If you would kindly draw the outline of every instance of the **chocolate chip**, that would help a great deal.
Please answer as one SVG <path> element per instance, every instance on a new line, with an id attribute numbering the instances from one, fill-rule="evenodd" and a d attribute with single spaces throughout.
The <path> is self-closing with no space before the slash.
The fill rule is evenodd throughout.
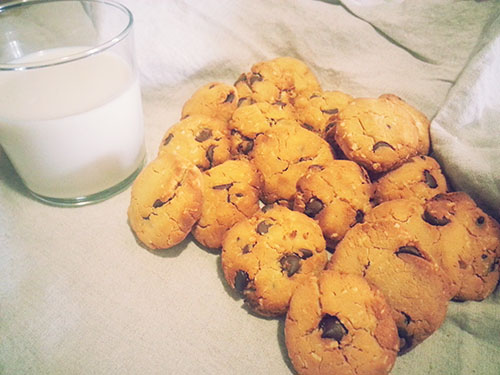
<path id="1" fill-rule="evenodd" d="M 481 258 L 484 260 L 488 258 L 488 255 L 487 254 L 483 254 L 482 253 Z"/>
<path id="2" fill-rule="evenodd" d="M 205 128 L 201 130 L 195 138 L 196 141 L 199 142 L 203 142 L 211 138 L 212 136 L 212 130 L 207 128 Z"/>
<path id="3" fill-rule="evenodd" d="M 207 150 L 206 153 L 206 157 L 208 160 L 210 164 L 210 168 L 211 167 L 213 166 L 214 156 L 214 150 L 216 146 L 214 145 L 210 145 Z"/>
<path id="4" fill-rule="evenodd" d="M 413 340 L 413 336 L 409 335 L 406 329 L 402 327 L 398 327 L 398 335 L 400 339 L 398 356 L 399 355 L 401 355 L 407 352 L 412 346 Z"/>
<path id="5" fill-rule="evenodd" d="M 258 73 L 253 73 L 249 79 L 250 85 L 252 85 L 256 82 L 259 82 L 263 80 L 263 76 Z"/>
<path id="6" fill-rule="evenodd" d="M 272 104 L 275 105 L 276 105 L 280 107 L 281 109 L 285 107 L 286 105 L 287 104 L 281 101 L 277 101 Z"/>
<path id="7" fill-rule="evenodd" d="M 251 244 L 246 244 L 242 249 L 242 253 L 245 254 L 249 253 L 251 249 L 254 246 L 249 245 Z"/>
<path id="8" fill-rule="evenodd" d="M 384 147 L 388 147 L 394 150 L 394 147 L 388 143 L 383 141 L 378 141 L 380 142 L 375 143 L 372 149 L 373 151 L 374 152 L 378 150 L 380 148 Z"/>
<path id="9" fill-rule="evenodd" d="M 321 165 L 317 164 L 314 164 L 310 166 L 309 165 L 308 170 L 315 171 L 321 171 L 325 169 L 325 167 Z"/>
<path id="10" fill-rule="evenodd" d="M 272 225 L 273 224 L 270 224 L 265 221 L 261 221 L 257 226 L 256 230 L 258 234 L 260 234 L 262 235 L 267 233 L 269 229 Z"/>
<path id="11" fill-rule="evenodd" d="M 234 282 L 234 286 L 235 288 L 238 292 L 243 293 L 249 282 L 249 277 L 248 273 L 242 270 L 238 270 L 235 277 Z"/>
<path id="12" fill-rule="evenodd" d="M 166 203 L 164 202 L 159 199 L 157 199 L 153 204 L 153 208 L 158 208 L 164 205 Z"/>
<path id="13" fill-rule="evenodd" d="M 348 331 L 344 325 L 340 321 L 337 317 L 327 314 L 320 320 L 319 327 L 322 331 L 321 338 L 326 338 L 333 339 L 340 343 L 343 337 L 348 334 Z"/>
<path id="14" fill-rule="evenodd" d="M 417 247 L 413 246 L 402 246 L 394 253 L 399 256 L 401 254 L 407 254 L 419 257 L 425 259 Z"/>
<path id="15" fill-rule="evenodd" d="M 267 204 L 265 205 L 261 208 L 262 212 L 266 213 L 267 212 L 274 207 L 274 204 Z"/>
<path id="16" fill-rule="evenodd" d="M 338 109 L 336 108 L 332 108 L 334 109 L 321 110 L 322 113 L 332 115 L 338 113 Z"/>
<path id="17" fill-rule="evenodd" d="M 292 255 L 287 255 L 283 256 L 280 260 L 282 271 L 286 271 L 288 278 L 292 276 L 300 270 L 301 265 L 299 256 L 295 254 L 290 254 Z"/>
<path id="18" fill-rule="evenodd" d="M 363 211 L 362 210 L 358 210 L 356 211 L 356 215 L 355 217 L 356 223 L 363 223 L 364 221 L 364 217 L 365 215 Z"/>
<path id="19" fill-rule="evenodd" d="M 500 261 L 500 258 L 496 258 L 495 261 L 492 262 L 489 268 L 488 272 L 494 272 L 496 268 Z"/>
<path id="20" fill-rule="evenodd" d="M 450 221 L 449 219 L 445 217 L 439 218 L 434 216 L 426 210 L 425 210 L 423 214 L 422 219 L 426 222 L 434 226 L 443 226 L 447 225 Z"/>
<path id="21" fill-rule="evenodd" d="M 216 87 L 216 84 L 214 83 L 210 85 L 209 88 L 210 89 L 214 89 L 212 88 Z"/>
<path id="22" fill-rule="evenodd" d="M 308 216 L 312 218 L 316 216 L 323 208 L 324 206 L 322 201 L 315 197 L 313 197 L 306 203 L 304 213 Z"/>
<path id="23" fill-rule="evenodd" d="M 313 252 L 312 251 L 308 249 L 302 249 L 304 248 L 298 250 L 302 253 L 302 259 L 306 259 L 312 256 L 313 256 Z"/>
<path id="24" fill-rule="evenodd" d="M 234 85 L 236 85 L 240 82 L 244 82 L 246 83 L 248 82 L 247 77 L 245 73 L 242 73 L 234 83 Z"/>
<path id="25" fill-rule="evenodd" d="M 306 123 L 304 123 L 303 122 L 302 127 L 310 131 L 313 131 L 314 129 L 314 127 Z"/>
<path id="26" fill-rule="evenodd" d="M 299 162 L 302 162 L 314 160 L 314 157 L 301 157 L 299 160 Z"/>
<path id="27" fill-rule="evenodd" d="M 254 141 L 248 138 L 244 138 L 238 146 L 237 148 L 239 153 L 247 155 L 253 148 L 254 146 Z"/>
<path id="28" fill-rule="evenodd" d="M 431 188 L 434 189 L 438 187 L 437 181 L 436 180 L 433 176 L 428 170 L 424 170 L 424 180 L 427 185 Z"/>
<path id="29" fill-rule="evenodd" d="M 223 103 L 232 103 L 235 97 L 235 94 L 232 92 L 230 92 L 227 96 Z"/>
<path id="30" fill-rule="evenodd" d="M 213 185 L 212 189 L 217 190 L 229 190 L 233 185 L 233 183 L 228 183 L 230 184 L 225 184 L 214 186 Z"/>
<path id="31" fill-rule="evenodd" d="M 485 217 L 483 216 L 481 216 L 476 219 L 476 223 L 478 226 L 482 226 L 485 222 Z"/>
<path id="32" fill-rule="evenodd" d="M 171 140 L 172 140 L 174 136 L 173 134 L 169 134 L 165 139 L 163 142 L 164 147 L 165 146 L 168 145 Z"/>

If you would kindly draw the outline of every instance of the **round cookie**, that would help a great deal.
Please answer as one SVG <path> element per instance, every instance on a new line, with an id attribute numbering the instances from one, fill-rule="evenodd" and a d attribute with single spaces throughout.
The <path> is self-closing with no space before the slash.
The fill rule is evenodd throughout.
<path id="1" fill-rule="evenodd" d="M 171 127 L 164 136 L 159 147 L 158 155 L 162 155 L 166 152 L 176 152 L 190 161 L 203 171 L 221 163 L 231 158 L 230 149 L 230 142 L 226 123 L 222 121 L 203 115 L 192 115 L 182 120 Z"/>
<path id="2" fill-rule="evenodd" d="M 169 248 L 181 242 L 189 233 L 192 227 L 201 215 L 202 199 L 202 175 L 199 169 L 191 163 L 175 153 L 166 153 L 154 160 L 144 168 L 133 183 L 131 191 L 131 199 L 128 211 L 129 224 L 139 240 L 150 249 L 158 249 Z"/>
<path id="3" fill-rule="evenodd" d="M 296 371 L 301 375 L 339 374 L 346 375 L 378 375 L 389 374 L 395 362 L 399 345 L 399 340 L 396 326 L 391 314 L 391 309 L 380 291 L 369 284 L 360 276 L 329 271 L 324 271 L 317 277 L 311 277 L 297 288 L 292 298 L 285 322 L 285 342 L 289 356 Z"/>
<path id="4" fill-rule="evenodd" d="M 259 210 L 259 200 L 260 178 L 256 170 L 248 160 L 229 160 L 204 172 L 203 177 L 203 203 L 200 218 L 193 228 L 192 233 L 196 240 L 205 246 L 211 248 L 220 248 L 224 234 L 236 223 L 251 216 Z"/>
<path id="5" fill-rule="evenodd" d="M 419 145 L 419 134 L 413 118 L 408 112 L 385 99 L 367 98 L 355 98 L 336 116 L 334 130 L 335 141 L 347 158 L 360 164 L 370 171 L 375 172 L 384 172 L 395 168 L 413 156 L 418 155 Z"/>
<path id="6" fill-rule="evenodd" d="M 454 300 L 470 300 L 481 301 L 490 295 L 497 286 L 500 275 L 499 265 L 500 259 L 500 228 L 498 223 L 479 208 L 471 198 L 464 192 L 454 192 L 435 196 L 425 204 L 425 209 L 423 217 L 426 222 L 439 229 L 440 237 L 434 247 L 434 257 L 452 280 L 458 290 L 454 296 Z"/>
<path id="7" fill-rule="evenodd" d="M 451 294 L 449 287 L 449 281 L 443 272 L 421 245 L 415 236 L 407 231 L 397 223 L 389 221 L 380 221 L 375 223 L 369 222 L 359 224 L 352 228 L 338 245 L 326 268 L 363 276 L 369 283 L 374 285 L 382 291 L 393 310 L 393 317 L 398 328 L 398 334 L 400 338 L 400 354 L 407 352 L 423 341 L 439 328 L 445 319 L 448 304 Z"/>
<path id="8" fill-rule="evenodd" d="M 242 74 L 234 84 L 238 92 L 241 102 L 253 103 L 258 102 L 267 102 L 272 104 L 277 102 L 288 103 L 293 103 L 294 98 L 298 95 L 305 95 L 321 90 L 319 83 L 317 79 L 305 63 L 295 58 L 287 57 L 281 57 L 254 64 L 251 68 L 251 72 Z"/>
<path id="9" fill-rule="evenodd" d="M 181 118 L 183 119 L 192 115 L 205 115 L 212 118 L 216 118 L 223 121 L 229 121 L 238 104 L 238 94 L 235 87 L 233 86 L 218 82 L 213 82 L 203 86 L 197 90 L 187 102 L 183 105 Z"/>
<path id="10" fill-rule="evenodd" d="M 387 100 L 391 102 L 395 105 L 399 106 L 409 113 L 412 118 L 413 118 L 418 131 L 419 137 L 419 143 L 418 150 L 419 154 L 428 154 L 430 149 L 430 122 L 426 115 L 421 112 L 414 107 L 410 105 L 401 98 L 395 95 L 391 94 L 382 94 L 379 98 Z"/>
<path id="11" fill-rule="evenodd" d="M 230 131 L 231 147 L 231 154 L 235 157 L 247 155 L 253 148 L 256 136 L 266 133 L 266 132 L 279 121 L 284 119 L 291 120 L 296 120 L 295 111 L 291 105 L 285 105 L 282 103 L 276 103 L 272 104 L 264 102 L 260 102 L 249 105 L 238 107 L 235 111 L 228 125 Z"/>
<path id="12" fill-rule="evenodd" d="M 439 165 L 436 160 L 429 156 L 420 155 L 412 158 L 397 168 L 388 172 L 374 183 L 374 203 L 378 204 L 382 202 L 397 199 L 416 199 L 422 202 L 430 199 L 438 194 L 446 193 L 448 189 L 445 176 L 443 174 Z"/>
<path id="13" fill-rule="evenodd" d="M 316 92 L 308 96 L 301 95 L 295 99 L 294 106 L 297 112 L 298 120 L 303 127 L 307 129 L 315 132 L 324 137 L 328 128 L 331 123 L 330 119 L 345 107 L 354 97 L 339 91 L 326 91 L 324 92 Z"/>
<path id="14" fill-rule="evenodd" d="M 321 227 L 329 248 L 333 248 L 343 237 L 347 231 L 357 223 L 363 222 L 365 213 L 371 209 L 370 199 L 372 194 L 372 187 L 369 179 L 364 169 L 354 162 L 347 160 L 335 160 L 323 166 L 319 165 L 311 165 L 305 175 L 297 181 L 297 192 L 295 196 L 293 208 L 315 219 Z"/>
<path id="15" fill-rule="evenodd" d="M 324 165 L 334 160 L 329 144 L 316 134 L 301 127 L 295 122 L 282 120 L 264 134 L 257 137 L 251 154 L 254 164 L 262 175 L 263 185 L 261 192 L 261 200 L 265 203 L 271 203 L 279 201 L 292 204 L 295 195 L 297 182 L 307 171 L 311 165 Z"/>
<path id="16" fill-rule="evenodd" d="M 290 299 L 296 287 L 302 283 L 310 275 L 317 275 L 323 270 L 327 260 L 327 254 L 325 248 L 325 242 L 320 229 L 316 222 L 305 215 L 278 205 L 273 207 L 265 206 L 253 216 L 236 224 L 227 232 L 223 241 L 221 259 L 223 272 L 227 283 L 244 297 L 245 303 L 256 313 L 263 316 L 277 316 L 285 314 L 288 308 Z"/>

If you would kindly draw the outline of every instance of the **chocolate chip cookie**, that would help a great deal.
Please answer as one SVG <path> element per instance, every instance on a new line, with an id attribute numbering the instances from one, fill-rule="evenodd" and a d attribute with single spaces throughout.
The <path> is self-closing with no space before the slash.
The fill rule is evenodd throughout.
<path id="1" fill-rule="evenodd" d="M 207 247 L 217 249 L 221 247 L 223 236 L 235 223 L 250 217 L 259 210 L 259 200 L 260 178 L 256 170 L 248 160 L 229 160 L 204 172 L 203 177 L 203 203 L 200 218 L 194 227 L 192 232 L 196 240 Z"/>
<path id="2" fill-rule="evenodd" d="M 318 224 L 312 219 L 301 213 L 293 211 L 278 205 L 272 207 L 266 206 L 253 216 L 234 225 L 227 233 L 223 241 L 221 260 L 225 279 L 230 286 L 242 295 L 247 306 L 253 311 L 262 316 L 277 316 L 285 314 L 288 308 L 290 299 L 296 287 L 302 283 L 308 276 L 317 274 L 323 270 L 327 260 L 327 254 L 325 248 L 325 242 Z"/>
<path id="3" fill-rule="evenodd" d="M 297 59 L 290 57 L 280 57 L 274 59 L 257 63 L 252 66 L 250 73 L 243 73 L 234 84 L 238 92 L 241 102 L 255 103 L 255 102 L 282 103 L 293 103 L 294 99 L 299 95 L 308 95 L 313 92 L 321 90 L 320 85 L 313 72 L 309 69 L 305 63 Z"/>
<path id="4" fill-rule="evenodd" d="M 445 193 L 448 191 L 447 183 L 440 166 L 435 159 L 429 156 L 420 155 L 410 159 L 399 167 L 385 174 L 374 183 L 374 203 L 378 204 L 384 201 L 396 199 L 415 199 L 424 202 L 438 194 Z"/>
<path id="5" fill-rule="evenodd" d="M 292 298 L 285 322 L 285 341 L 289 356 L 297 373 L 303 375 L 339 374 L 346 375 L 378 375 L 389 374 L 395 362 L 399 345 L 397 329 L 391 314 L 391 309 L 382 293 L 360 276 L 329 271 L 325 271 L 318 277 L 311 277 L 298 287 Z"/>
<path id="6" fill-rule="evenodd" d="M 404 109 L 383 98 L 355 98 L 333 119 L 336 124 L 333 128 L 335 141 L 347 158 L 356 162 L 373 172 L 385 172 L 395 168 L 419 153 L 419 133 L 413 117 Z"/>
<path id="7" fill-rule="evenodd" d="M 189 233 L 201 214 L 202 200 L 202 174 L 196 166 L 176 153 L 166 152 L 154 160 L 143 169 L 134 182 L 132 187 L 130 204 L 128 210 L 129 224 L 139 240 L 150 249 L 160 249 L 169 248 L 181 242 Z"/>
<path id="8" fill-rule="evenodd" d="M 211 118 L 215 118 L 228 122 L 237 106 L 239 98 L 235 87 L 233 86 L 218 82 L 213 82 L 205 85 L 198 89 L 187 102 L 183 106 L 181 115 L 183 119 L 192 115 L 205 115 Z"/>
<path id="9" fill-rule="evenodd" d="M 261 200 L 266 203 L 281 201 L 285 204 L 293 203 L 297 182 L 307 171 L 311 165 L 324 165 L 334 160 L 329 144 L 316 134 L 301 127 L 295 122 L 282 120 L 264 134 L 257 137 L 251 155 L 253 161 L 263 178 L 263 186 L 261 192 Z"/>
<path id="10" fill-rule="evenodd" d="M 203 115 L 192 115 L 187 117 L 171 127 L 166 133 L 161 142 L 158 154 L 161 155 L 166 152 L 176 152 L 190 161 L 203 171 L 222 163 L 231 158 L 229 135 L 226 122 Z"/>
<path id="11" fill-rule="evenodd" d="M 368 176 L 364 169 L 354 162 L 347 160 L 335 160 L 324 165 L 313 165 L 309 167 L 305 175 L 297 181 L 297 192 L 295 196 L 293 208 L 315 219 L 321 227 L 329 248 L 333 248 L 343 237 L 348 230 L 358 223 L 364 221 L 364 216 L 371 208 L 370 200 L 372 193 L 372 187 Z"/>
<path id="12" fill-rule="evenodd" d="M 464 192 L 454 192 L 435 196 L 425 204 L 425 209 L 422 217 L 430 225 L 438 229 L 440 234 L 439 240 L 436 242 L 433 255 L 452 280 L 458 291 L 453 297 L 457 300 L 474 300 L 479 301 L 484 299 L 492 293 L 498 284 L 500 273 L 499 267 L 500 257 L 500 228 L 498 223 L 477 206 L 475 202 Z"/>
<path id="13" fill-rule="evenodd" d="M 449 281 L 441 269 L 432 259 L 422 246 L 416 237 L 397 223 L 390 221 L 379 221 L 360 224 L 352 228 L 338 245 L 326 268 L 362 276 L 370 283 L 374 285 L 382 291 L 393 310 L 393 317 L 396 322 L 400 339 L 400 354 L 406 353 L 427 338 L 440 327 L 445 318 L 450 297 Z"/>

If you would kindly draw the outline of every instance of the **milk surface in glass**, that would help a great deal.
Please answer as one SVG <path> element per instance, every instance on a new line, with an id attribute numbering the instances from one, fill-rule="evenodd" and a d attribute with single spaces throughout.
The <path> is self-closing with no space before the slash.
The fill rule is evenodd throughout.
<path id="1" fill-rule="evenodd" d="M 62 64 L 28 70 L 0 72 L 0 139 L 3 147 L 26 186 L 35 193 L 42 196 L 65 199 L 92 195 L 114 186 L 133 174 L 141 164 L 145 156 L 142 109 L 138 79 L 124 60 L 111 52 L 105 51 L 92 56 Z M 83 49 L 66 47 L 41 51 L 10 63 L 20 63 L 56 59 L 63 56 L 68 56 Z"/>

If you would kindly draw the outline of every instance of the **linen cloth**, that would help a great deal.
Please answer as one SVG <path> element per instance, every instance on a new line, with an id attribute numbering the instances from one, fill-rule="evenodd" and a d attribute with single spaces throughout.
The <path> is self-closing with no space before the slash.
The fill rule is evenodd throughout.
<path id="1" fill-rule="evenodd" d="M 434 153 L 456 189 L 464 189 L 492 213 L 500 214 L 500 149 L 500 2 L 491 1 L 352 1 L 274 0 L 144 1 L 123 0 L 134 14 L 136 47 L 142 90 L 148 154 L 151 161 L 166 130 L 179 120 L 182 105 L 200 85 L 213 81 L 233 83 L 240 73 L 248 71 L 253 63 L 280 56 L 293 56 L 305 61 L 318 77 L 324 90 L 340 90 L 355 96 L 377 96 L 383 93 L 397 94 L 433 119 L 431 131 Z M 294 374 L 284 343 L 284 319 L 264 319 L 249 313 L 224 281 L 219 255 L 198 247 L 191 237 L 173 249 L 151 252 L 137 243 L 127 223 L 126 212 L 130 197 L 130 189 L 96 205 L 70 209 L 47 206 L 30 197 L 5 155 L 0 152 L 0 374 Z M 441 328 L 413 351 L 397 359 L 392 375 L 480 374 L 493 375 L 500 373 L 500 288 L 484 302 L 450 303 L 447 319 Z"/>

